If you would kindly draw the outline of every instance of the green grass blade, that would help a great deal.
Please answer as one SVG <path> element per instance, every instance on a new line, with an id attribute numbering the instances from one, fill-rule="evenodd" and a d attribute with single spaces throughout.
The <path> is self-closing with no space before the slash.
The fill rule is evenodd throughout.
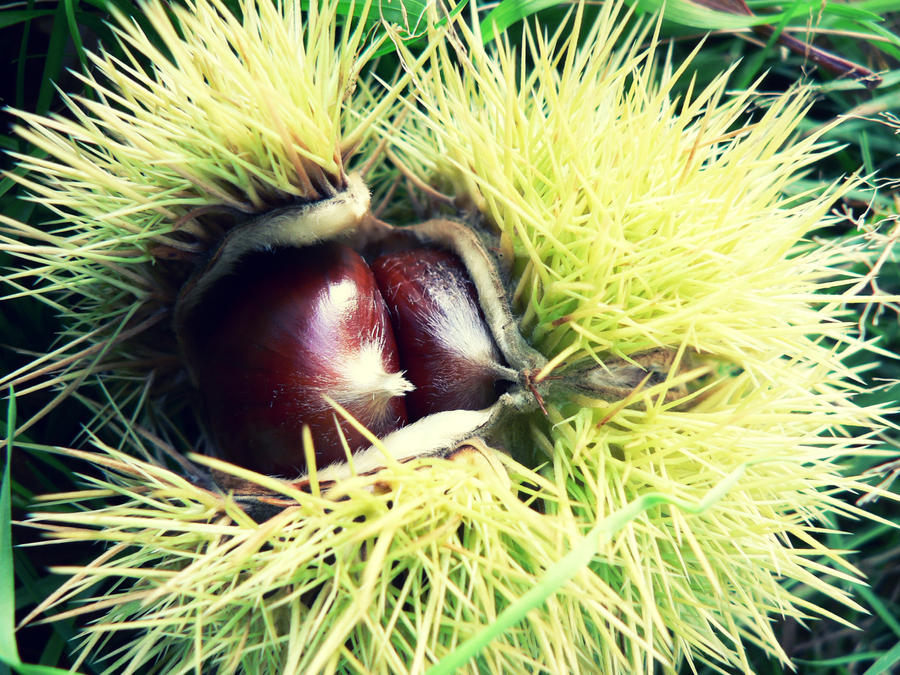
<path id="1" fill-rule="evenodd" d="M 73 671 L 45 665 L 17 663 L 15 664 L 10 664 L 15 671 L 21 675 L 78 675 L 76 671 Z"/>
<path id="2" fill-rule="evenodd" d="M 18 11 L 4 11 L 0 16 L 0 28 L 5 28 L 35 19 L 50 15 L 52 12 L 45 10 L 20 10 Z"/>
<path id="3" fill-rule="evenodd" d="M 15 634 L 15 596 L 11 528 L 11 511 L 10 474 L 16 417 L 15 394 L 10 390 L 7 413 L 6 446 L 6 458 L 0 490 L 0 659 L 11 666 L 20 663 Z"/>
<path id="4" fill-rule="evenodd" d="M 73 42 L 78 59 L 83 68 L 87 68 L 87 60 L 80 34 L 79 26 L 76 16 L 76 11 L 79 0 L 64 0 L 63 4 L 65 11 L 69 33 Z"/>
<path id="5" fill-rule="evenodd" d="M 878 651 L 867 651 L 834 658 L 816 660 L 808 659 L 801 659 L 797 658 L 793 660 L 796 665 L 804 665 L 821 669 L 829 667 L 857 664 L 862 661 L 874 660 L 880 658 L 885 653 Z"/>
<path id="6" fill-rule="evenodd" d="M 883 17 L 871 11 L 854 6 L 834 3 L 828 3 L 824 8 L 824 13 L 842 17 L 858 21 L 873 21 L 880 22 L 885 21 Z"/>
<path id="7" fill-rule="evenodd" d="M 763 65 L 777 47 L 777 41 L 792 17 L 799 11 L 803 0 L 796 0 L 782 16 L 775 26 L 774 30 L 768 39 L 764 48 L 754 54 L 747 62 L 737 80 L 736 85 L 738 89 L 746 89 L 753 81 L 759 77 L 763 70 Z M 767 15 L 768 23 L 777 23 L 773 17 Z"/>
<path id="8" fill-rule="evenodd" d="M 775 13 L 764 16 L 755 16 L 718 11 L 703 6 L 687 0 L 671 0 L 667 2 L 660 0 L 636 0 L 638 10 L 652 14 L 662 13 L 665 19 L 681 25 L 704 29 L 738 29 L 760 24 L 777 22 L 786 14 Z"/>
<path id="9" fill-rule="evenodd" d="M 56 93 L 55 82 L 62 71 L 62 67 L 69 34 L 65 3 L 61 3 L 55 13 L 50 39 L 46 54 L 36 110 L 42 113 L 48 111 Z"/>
<path id="10" fill-rule="evenodd" d="M 6 455 L 2 483 L 0 487 L 0 664 L 22 675 L 62 675 L 67 673 L 71 675 L 72 671 L 46 665 L 25 664 L 20 661 L 16 640 L 15 617 L 15 599 L 14 570 L 11 531 L 11 477 L 10 472 L 16 424 L 16 403 L 14 391 L 10 390 L 7 409 L 6 430 Z"/>
<path id="11" fill-rule="evenodd" d="M 491 41 L 498 33 L 502 34 L 512 25 L 544 9 L 558 6 L 559 2 L 554 0 L 503 0 L 480 22 L 480 30 L 485 43 Z"/>
<path id="12" fill-rule="evenodd" d="M 712 506 L 733 487 L 753 462 L 748 462 L 739 466 L 710 491 L 699 503 L 693 504 L 659 493 L 644 495 L 627 506 L 599 521 L 577 546 L 550 568 L 541 582 L 502 611 L 493 623 L 476 636 L 464 642 L 452 653 L 427 671 L 427 675 L 449 675 L 458 671 L 496 637 L 523 620 L 529 611 L 539 606 L 581 570 L 587 566 L 598 553 L 600 545 L 611 540 L 613 536 L 646 511 L 656 506 L 667 504 L 675 506 L 691 514 L 700 514 Z"/>
<path id="13" fill-rule="evenodd" d="M 865 671 L 863 675 L 882 675 L 886 673 L 894 672 L 894 666 L 900 664 L 900 641 L 889 650 L 882 655 L 870 668 Z"/>
<path id="14" fill-rule="evenodd" d="M 877 596 L 870 588 L 864 586 L 859 588 L 858 593 L 868 604 L 872 610 L 890 629 L 900 639 L 900 622 L 896 617 L 895 612 L 888 608 L 882 599 Z"/>

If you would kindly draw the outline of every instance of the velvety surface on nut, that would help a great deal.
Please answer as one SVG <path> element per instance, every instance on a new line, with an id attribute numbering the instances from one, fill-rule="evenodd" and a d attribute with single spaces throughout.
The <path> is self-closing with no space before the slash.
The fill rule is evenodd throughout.
<path id="1" fill-rule="evenodd" d="M 341 245 L 323 245 L 253 254 L 242 261 L 235 274 L 221 281 L 208 295 L 191 320 L 189 353 L 213 437 L 223 458 L 264 473 L 292 476 L 306 470 L 302 439 L 303 424 L 309 425 L 315 444 L 316 464 L 320 467 L 347 459 L 337 422 L 352 452 L 369 444 L 363 435 L 338 415 L 324 396 L 335 401 L 378 436 L 388 433 L 406 423 L 406 410 L 402 396 L 410 387 L 399 372 L 397 352 L 386 309 L 370 270 L 358 253 Z"/>
<path id="2" fill-rule="evenodd" d="M 438 249 L 420 248 L 381 256 L 372 263 L 373 272 L 389 308 L 400 353 L 401 365 L 416 389 L 407 395 L 407 405 L 412 418 L 449 410 L 475 410 L 489 407 L 496 399 L 497 366 L 502 360 L 478 305 L 475 289 L 464 267 L 456 256 Z"/>

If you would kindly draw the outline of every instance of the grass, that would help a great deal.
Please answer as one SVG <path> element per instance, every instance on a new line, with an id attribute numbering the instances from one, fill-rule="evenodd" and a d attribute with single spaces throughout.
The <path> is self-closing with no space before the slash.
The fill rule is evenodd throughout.
<path id="1" fill-rule="evenodd" d="M 843 202 L 849 216 L 845 223 L 819 233 L 819 244 L 856 236 L 858 224 L 879 231 L 886 247 L 892 243 L 900 206 L 897 142 L 898 122 L 890 113 L 900 107 L 900 48 L 898 3 L 880 0 L 824 5 L 810 1 L 779 5 L 765 0 L 749 3 L 749 10 L 774 28 L 769 35 L 753 32 L 747 12 L 737 3 L 695 3 L 668 2 L 662 32 L 676 63 L 697 48 L 693 64 L 696 91 L 716 79 L 724 65 L 739 61 L 729 86 L 738 89 L 762 78 L 762 90 L 782 92 L 800 79 L 815 87 L 816 99 L 800 131 L 809 134 L 838 118 L 847 118 L 824 136 L 844 145 L 841 150 L 818 163 L 806 178 L 805 188 L 823 189 L 839 177 L 861 168 L 870 178 Z M 33 496 L 73 484 L 81 465 L 56 456 L 22 450 L 35 444 L 67 444 L 80 435 L 84 409 L 72 398 L 7 448 L 0 508 L 0 579 L 14 585 L 14 593 L 0 591 L 0 660 L 25 672 L 48 672 L 71 665 L 72 622 L 61 622 L 13 631 L 14 619 L 51 593 L 58 580 L 42 571 L 55 554 L 45 548 L 9 547 L 34 541 L 34 533 L 9 526 L 31 508 Z M 866 506 L 885 520 L 881 523 L 844 518 L 833 524 L 851 533 L 848 538 L 824 534 L 830 547 L 854 550 L 850 561 L 869 576 L 869 587 L 838 579 L 835 583 L 855 596 L 861 610 L 825 605 L 862 630 L 854 631 L 836 621 L 821 620 L 805 625 L 787 619 L 776 626 L 782 645 L 804 674 L 888 673 L 900 663 L 900 562 L 900 533 L 886 523 L 900 524 L 893 501 L 882 499 Z M 61 99 L 56 84 L 70 92 L 79 85 L 69 73 L 86 69 L 85 50 L 98 44 L 115 45 L 107 23 L 110 5 L 144 23 L 145 16 L 129 1 L 40 3 L 31 1 L 0 11 L 6 61 L 14 64 L 15 78 L 6 78 L 4 103 L 42 114 L 60 109 Z M 53 309 L 21 297 L 0 304 L 0 334 L 8 348 L 0 354 L 0 371 L 8 373 L 28 361 L 28 353 L 48 350 L 58 330 Z M 505 1 L 479 9 L 484 40 L 491 40 L 493 27 L 519 36 L 522 21 L 537 21 L 552 27 L 570 8 L 566 3 Z M 777 40 L 779 34 L 814 42 L 818 47 L 877 74 L 882 84 L 870 89 L 865 82 L 836 78 L 801 54 L 785 50 Z M 886 356 L 877 369 L 868 372 L 870 390 L 864 401 L 871 405 L 897 405 L 900 364 Z M 887 353 L 900 353 L 900 328 L 891 307 L 856 318 Z M 0 212 L 23 221 L 39 222 L 47 216 L 32 204 L 24 201 L 11 179 L 0 181 Z M 900 253 L 889 251 L 874 283 L 886 293 L 900 294 Z M 50 395 L 9 399 L 7 430 L 39 409 Z M 388 19 L 407 23 L 406 32 L 415 36 L 421 3 L 408 2 Z M 785 666 L 753 653 L 754 673 L 786 673 Z M 0 148 L 33 154 L 18 136 L 0 135 Z M 877 461 L 849 459 L 847 472 L 861 472 Z M 388 74 L 396 62 L 393 54 L 385 53 L 378 68 Z M 885 448 L 896 448 L 900 439 L 890 434 L 883 439 Z M 640 2 L 641 10 L 656 11 L 662 3 Z M 2 158 L 3 169 L 17 171 L 9 157 Z M 87 559 L 91 551 L 71 551 Z M 899 480 L 888 488 L 900 492 Z"/>

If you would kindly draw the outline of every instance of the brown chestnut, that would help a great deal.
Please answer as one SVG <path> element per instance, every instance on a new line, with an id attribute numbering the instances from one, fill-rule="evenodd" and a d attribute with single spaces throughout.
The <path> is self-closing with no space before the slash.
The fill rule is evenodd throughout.
<path id="1" fill-rule="evenodd" d="M 400 364 L 415 389 L 405 396 L 411 420 L 442 411 L 459 410 L 480 410 L 493 404 L 498 398 L 496 381 L 508 378 L 511 371 L 502 365 L 502 359 L 478 304 L 475 288 L 460 260 L 449 252 L 431 248 L 419 248 L 382 255 L 370 265 L 389 308 L 400 355 Z"/>
<path id="2" fill-rule="evenodd" d="M 347 458 L 336 424 L 339 425 L 352 453 L 370 444 L 323 397 L 331 397 L 378 437 L 407 424 L 403 394 L 412 387 L 399 371 L 397 351 L 386 308 L 371 271 L 358 253 L 335 243 L 251 253 L 239 261 L 233 273 L 217 282 L 191 317 L 189 357 L 202 398 L 208 423 L 221 457 L 234 463 L 264 473 L 294 477 L 307 470 L 301 434 L 304 424 L 310 427 L 314 441 L 316 465 L 320 468 Z"/>
<path id="3" fill-rule="evenodd" d="M 491 234 L 451 220 L 437 218 L 399 229 L 370 215 L 368 188 L 359 176 L 350 174 L 345 189 L 324 200 L 275 209 L 229 228 L 181 288 L 174 307 L 173 325 L 187 374 L 196 388 L 214 454 L 236 465 L 287 478 L 299 486 L 310 485 L 303 438 L 306 425 L 312 433 L 318 485 L 333 484 L 350 475 L 379 472 L 391 461 L 403 462 L 422 457 L 447 457 L 456 447 L 501 436 L 511 420 L 536 408 L 549 384 L 528 379 L 548 362 L 521 337 L 506 298 L 505 284 L 496 268 Z M 263 486 L 225 471 L 213 471 L 212 478 L 217 485 L 254 501 Z M 370 259 L 393 251 L 376 265 L 384 268 L 383 292 L 395 302 L 396 330 L 372 270 L 356 251 L 342 244 L 350 244 Z M 382 442 L 374 446 L 329 404 L 330 399 L 344 408 Z M 404 398 L 414 387 L 399 367 L 410 367 L 421 391 Z M 394 341 L 399 329 L 403 344 Z"/>

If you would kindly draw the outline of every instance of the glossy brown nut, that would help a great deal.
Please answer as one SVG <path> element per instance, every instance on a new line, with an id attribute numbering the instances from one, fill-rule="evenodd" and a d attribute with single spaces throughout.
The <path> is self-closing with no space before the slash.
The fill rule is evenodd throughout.
<path id="1" fill-rule="evenodd" d="M 489 406 L 498 399 L 495 383 L 500 377 L 497 368 L 502 359 L 478 306 L 475 288 L 460 260 L 453 254 L 437 249 L 421 248 L 382 255 L 370 265 L 389 308 L 400 355 L 400 364 L 415 389 L 406 396 L 411 421 L 436 412 L 452 410 L 479 410 Z"/>
<path id="2" fill-rule="evenodd" d="M 312 430 L 317 468 L 347 460 L 335 423 L 336 417 L 352 452 L 370 444 L 322 398 L 331 397 L 378 437 L 407 424 L 403 393 L 411 388 L 399 372 L 397 351 L 386 308 L 369 267 L 357 253 L 346 247 L 331 244 L 253 254 L 244 259 L 232 275 L 218 283 L 191 321 L 193 355 L 189 353 L 213 438 L 224 459 L 263 473 L 293 477 L 307 470 L 301 436 L 304 423 Z"/>

